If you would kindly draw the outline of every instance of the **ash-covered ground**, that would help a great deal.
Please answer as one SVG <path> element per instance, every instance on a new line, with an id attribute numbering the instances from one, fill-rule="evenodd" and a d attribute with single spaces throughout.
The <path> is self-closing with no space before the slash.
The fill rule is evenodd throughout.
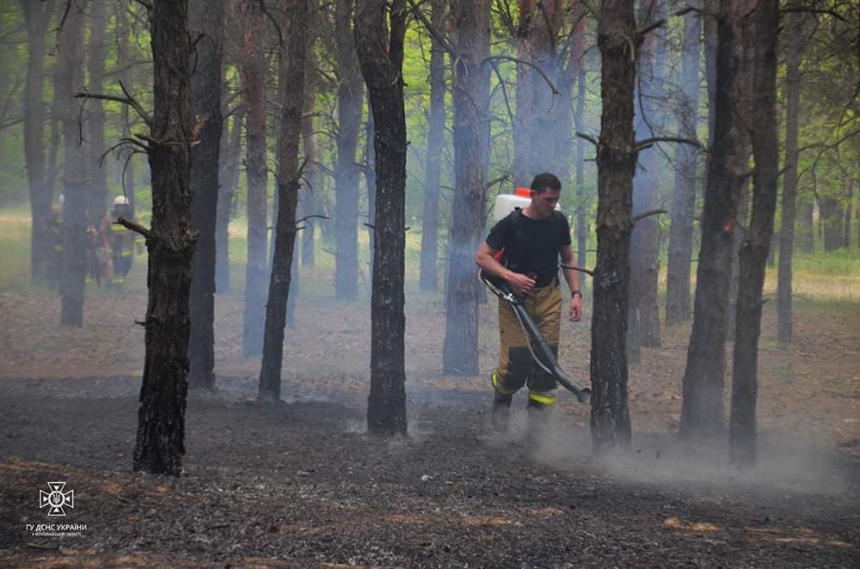
<path id="1" fill-rule="evenodd" d="M 28 298 L 0 294 L 7 324 L 0 339 L 9 349 L 0 370 L 0 562 L 11 567 L 414 566 L 579 567 L 590 566 L 858 567 L 860 561 L 860 464 L 855 455 L 856 370 L 843 347 L 856 341 L 857 331 L 848 324 L 857 314 L 810 314 L 802 321 L 797 346 L 779 351 L 766 345 L 762 355 L 761 465 L 745 474 L 728 468 L 724 445 L 682 445 L 675 436 L 685 337 L 684 330 L 667 331 L 663 350 L 645 350 L 642 365 L 631 374 L 631 410 L 635 434 L 629 454 L 597 461 L 591 456 L 588 410 L 563 393 L 548 438 L 530 440 L 524 398 L 518 397 L 511 434 L 495 435 L 489 425 L 490 388 L 486 378 L 444 378 L 437 369 L 444 317 L 433 303 L 412 303 L 407 314 L 409 437 L 383 440 L 366 434 L 364 417 L 367 392 L 367 309 L 314 300 L 299 305 L 299 329 L 287 333 L 283 402 L 271 405 L 255 402 L 258 361 L 242 361 L 235 353 L 241 315 L 237 301 L 219 300 L 217 351 L 218 390 L 191 393 L 188 403 L 185 473 L 179 480 L 132 472 L 143 334 L 133 323 L 146 297 L 109 298 L 91 308 L 84 332 L 50 327 L 57 306 L 28 306 Z M 566 325 L 562 350 L 564 367 L 581 378 L 587 369 L 588 330 Z M 59 480 L 74 494 L 74 507 L 65 507 L 65 516 L 48 517 L 38 498 Z M 495 356 L 491 306 L 482 320 L 481 368 L 490 371 Z M 28 526 L 71 524 L 78 535 L 40 536 Z"/>

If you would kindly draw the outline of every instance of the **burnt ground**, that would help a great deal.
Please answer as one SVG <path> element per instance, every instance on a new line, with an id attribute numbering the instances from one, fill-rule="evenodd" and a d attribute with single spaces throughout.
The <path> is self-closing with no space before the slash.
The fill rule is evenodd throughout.
<path id="1" fill-rule="evenodd" d="M 45 567 L 308 566 L 591 566 L 856 567 L 860 565 L 860 465 L 857 455 L 860 408 L 857 307 L 826 309 L 810 305 L 797 320 L 798 342 L 787 349 L 771 342 L 772 316 L 766 315 L 762 344 L 760 405 L 761 465 L 745 474 L 727 467 L 723 443 L 710 448 L 682 445 L 675 438 L 687 329 L 666 329 L 664 348 L 644 351 L 642 365 L 632 372 L 630 387 L 635 439 L 629 455 L 597 461 L 591 457 L 587 410 L 563 395 L 549 438 L 530 442 L 522 397 L 518 399 L 512 432 L 506 438 L 490 433 L 488 412 L 489 388 L 485 378 L 443 378 L 437 372 L 445 317 L 431 299 L 413 297 L 407 314 L 409 437 L 383 440 L 364 433 L 368 359 L 368 308 L 311 297 L 300 303 L 297 330 L 287 333 L 283 402 L 262 405 L 254 400 L 259 360 L 247 362 L 238 358 L 242 302 L 229 298 L 218 301 L 217 391 L 192 393 L 188 401 L 185 474 L 178 480 L 131 472 L 144 334 L 131 322 L 143 312 L 145 295 L 106 295 L 88 306 L 84 330 L 56 329 L 57 303 L 34 295 L 0 294 L 2 361 L 0 365 L 0 565 Z M 565 326 L 562 364 L 574 374 L 587 377 L 588 325 Z M 65 518 L 48 518 L 37 501 L 49 481 L 62 481 L 76 493 Z M 79 536 L 43 537 L 30 535 L 25 524 L 86 523 Z M 495 354 L 490 310 L 482 316 L 481 369 L 490 371 Z"/>

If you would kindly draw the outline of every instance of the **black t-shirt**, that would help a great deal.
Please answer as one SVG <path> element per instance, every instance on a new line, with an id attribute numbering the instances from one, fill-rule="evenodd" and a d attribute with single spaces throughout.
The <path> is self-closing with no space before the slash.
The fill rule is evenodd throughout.
<path id="1" fill-rule="evenodd" d="M 508 268 L 519 273 L 537 273 L 536 287 L 542 287 L 551 284 L 558 271 L 558 257 L 560 248 L 571 243 L 569 224 L 565 216 L 558 212 L 554 212 L 551 217 L 540 220 L 531 219 L 518 210 L 510 214 L 498 222 L 491 230 L 485 241 L 495 252 L 504 248 Z M 519 217 L 515 222 L 514 216 Z"/>

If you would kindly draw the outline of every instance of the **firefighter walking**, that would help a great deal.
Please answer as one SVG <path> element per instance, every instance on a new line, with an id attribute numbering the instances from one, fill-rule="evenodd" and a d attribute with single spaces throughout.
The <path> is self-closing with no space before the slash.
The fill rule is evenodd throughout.
<path id="1" fill-rule="evenodd" d="M 574 265 L 568 220 L 559 212 L 555 211 L 561 192 L 561 183 L 554 174 L 544 173 L 535 177 L 531 185 L 528 205 L 509 214 L 495 225 L 477 253 L 476 262 L 484 271 L 507 282 L 523 299 L 524 305 L 557 359 L 563 299 L 559 289 L 558 262 Z M 500 354 L 498 367 L 491 376 L 494 393 L 492 420 L 496 431 L 507 431 L 513 395 L 524 386 L 528 386 L 529 436 L 540 438 L 548 418 L 548 411 L 556 402 L 557 383 L 554 377 L 533 363 L 527 339 L 512 308 L 505 302 L 499 301 Z M 568 305 L 568 318 L 577 323 L 582 317 L 582 298 L 577 271 L 563 271 L 571 295 Z"/>

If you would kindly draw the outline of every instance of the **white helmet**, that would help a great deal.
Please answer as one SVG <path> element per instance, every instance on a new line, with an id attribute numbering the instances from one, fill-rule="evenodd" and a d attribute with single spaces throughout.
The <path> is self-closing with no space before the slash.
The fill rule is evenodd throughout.
<path id="1" fill-rule="evenodd" d="M 122 196 L 117 196 L 113 201 L 113 206 L 120 205 L 129 205 L 129 201 L 126 197 L 121 195 Z"/>
<path id="2" fill-rule="evenodd" d="M 65 199 L 64 194 L 61 193 L 59 196 L 59 204 L 62 205 L 64 204 Z"/>

